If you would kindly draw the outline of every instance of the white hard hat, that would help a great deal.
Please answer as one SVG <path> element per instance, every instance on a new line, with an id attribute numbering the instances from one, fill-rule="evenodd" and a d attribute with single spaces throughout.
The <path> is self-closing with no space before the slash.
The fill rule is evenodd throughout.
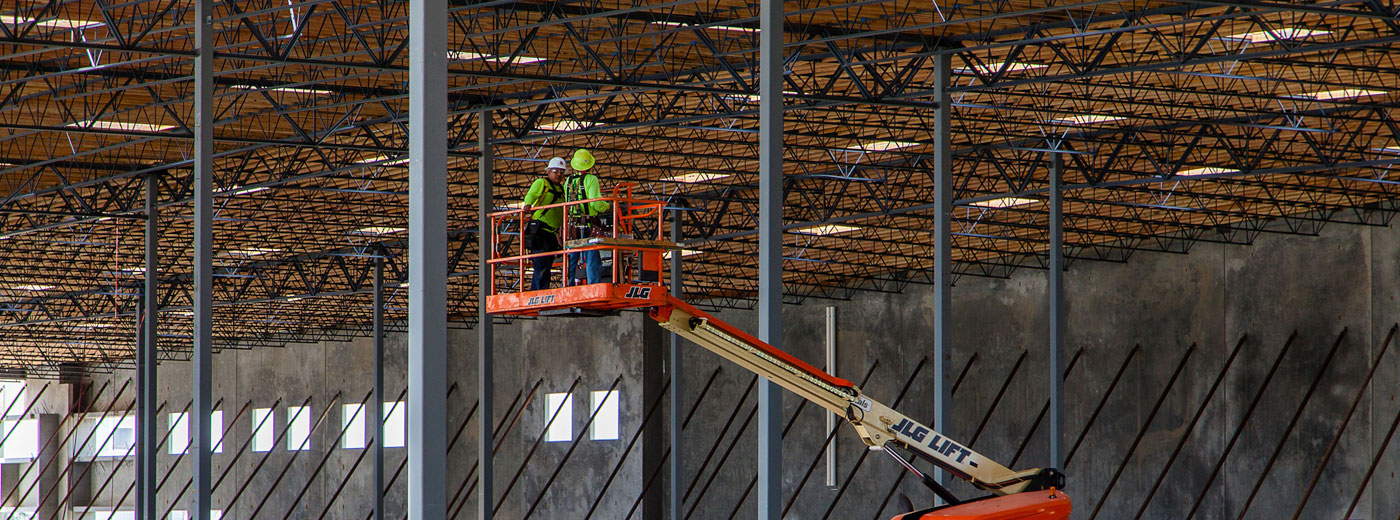
<path id="1" fill-rule="evenodd" d="M 567 168 L 567 164 L 564 158 L 559 157 L 555 157 L 550 160 L 548 164 L 547 169 L 560 169 L 562 170 Z"/>

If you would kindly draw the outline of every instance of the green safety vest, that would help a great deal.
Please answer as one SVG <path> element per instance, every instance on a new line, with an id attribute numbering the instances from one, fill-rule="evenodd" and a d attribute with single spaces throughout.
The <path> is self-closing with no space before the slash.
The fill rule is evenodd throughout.
<path id="1" fill-rule="evenodd" d="M 566 200 L 570 202 L 594 199 L 602 197 L 600 182 L 597 176 L 591 173 L 570 175 L 565 181 L 565 188 Z M 587 216 L 597 216 L 609 210 L 611 205 L 605 201 L 595 201 L 587 204 Z M 583 205 L 571 205 L 568 209 L 571 217 L 585 216 Z"/>

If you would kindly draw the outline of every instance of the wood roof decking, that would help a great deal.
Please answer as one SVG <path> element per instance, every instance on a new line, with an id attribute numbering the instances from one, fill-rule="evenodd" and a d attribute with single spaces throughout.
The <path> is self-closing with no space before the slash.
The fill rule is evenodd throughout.
<path id="1" fill-rule="evenodd" d="M 1047 1 L 928 2 L 803 0 L 787 3 L 786 288 L 790 298 L 847 297 L 857 290 L 893 290 L 930 280 L 934 54 L 952 54 L 955 197 L 965 203 L 1017 196 L 1031 201 L 994 209 L 965 204 L 954 213 L 954 261 L 959 274 L 1005 276 L 1019 267 L 1044 268 L 1048 149 L 1066 150 L 1065 238 L 1070 258 L 1119 261 L 1140 250 L 1186 251 L 1194 241 L 1248 243 L 1264 231 L 1312 233 L 1327 222 L 1389 223 L 1398 189 L 1387 175 L 1400 156 L 1398 19 L 1364 1 L 1281 6 L 1239 2 Z M 141 273 L 145 183 L 157 182 L 161 211 L 162 349 L 177 358 L 188 348 L 190 272 L 190 145 L 192 4 L 186 0 L 30 1 L 0 9 L 0 100 L 0 325 L 0 369 L 43 371 L 69 365 L 112 366 L 131 357 Z M 594 150 L 607 183 L 637 182 L 642 192 L 687 207 L 682 226 L 696 254 L 686 256 L 686 293 L 719 306 L 746 305 L 755 288 L 756 112 L 757 5 L 746 1 L 590 2 L 525 1 L 453 6 L 450 17 L 449 212 L 449 312 L 454 320 L 475 321 L 476 109 L 489 103 L 496 108 L 497 200 L 517 199 L 545 159 L 583 146 Z M 385 255 L 392 283 L 404 278 L 405 233 L 364 233 L 367 227 L 406 227 L 407 169 L 394 161 L 406 150 L 407 2 L 362 0 L 236 0 L 217 3 L 216 144 L 216 337 L 223 348 L 355 336 L 369 327 L 368 267 Z M 858 228 L 824 237 L 800 229 L 834 222 Z M 390 295 L 390 322 L 404 318 L 403 291 Z M 677 182 L 677 175 L 711 173 L 701 182 Z"/>

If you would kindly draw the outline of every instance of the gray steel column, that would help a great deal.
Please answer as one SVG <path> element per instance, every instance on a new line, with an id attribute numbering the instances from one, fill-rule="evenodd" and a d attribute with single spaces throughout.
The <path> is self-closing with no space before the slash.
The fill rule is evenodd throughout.
<path id="1" fill-rule="evenodd" d="M 671 332 L 668 365 L 670 373 L 670 389 L 668 415 L 670 452 L 669 453 L 669 478 L 668 503 L 669 517 L 673 520 L 682 520 L 682 504 L 684 475 L 683 466 L 683 418 L 682 353 L 682 337 Z M 683 300 L 682 263 L 685 249 L 678 249 L 672 255 L 670 269 L 670 292 L 673 297 Z M 672 210 L 671 241 L 678 242 L 682 241 L 681 210 Z"/>
<path id="2" fill-rule="evenodd" d="M 950 54 L 937 54 L 935 58 L 935 92 L 938 104 L 934 116 L 935 172 L 935 253 L 933 387 L 934 416 L 933 429 L 948 435 L 947 406 L 951 403 L 950 390 L 946 382 L 951 300 L 951 215 L 953 207 L 952 162 L 950 113 L 952 106 L 948 89 L 951 81 Z M 947 484 L 947 473 L 937 469 L 933 475 L 938 482 Z"/>
<path id="3" fill-rule="evenodd" d="M 494 335 L 493 324 L 487 312 L 486 300 L 492 289 L 492 279 L 488 262 L 494 255 L 494 246 L 492 234 L 493 224 L 489 215 L 494 206 L 493 195 L 494 155 L 490 140 L 493 133 L 491 110 L 482 110 L 479 115 L 479 127 L 478 148 L 480 152 L 478 187 L 479 193 L 479 209 L 478 231 L 479 246 L 478 281 L 478 393 L 479 399 L 478 422 L 478 468 L 479 480 L 478 519 L 488 520 L 493 517 L 494 494 L 493 468 L 494 436 L 493 428 L 494 380 Z"/>
<path id="4" fill-rule="evenodd" d="M 195 61 L 194 142 L 194 297 L 193 364 L 192 384 L 193 402 L 190 452 L 193 456 L 194 507 L 190 518 L 197 520 L 210 520 L 211 504 L 211 457 L 212 353 L 212 221 L 214 129 L 212 92 L 214 66 L 213 28 L 211 22 L 214 15 L 213 0 L 197 0 L 195 12 L 195 42 L 197 54 Z"/>
<path id="5" fill-rule="evenodd" d="M 1051 156 L 1049 214 L 1049 277 L 1048 281 L 1050 334 L 1049 343 L 1049 414 L 1050 458 L 1049 467 L 1063 468 L 1062 442 L 1064 429 L 1062 419 L 1063 404 L 1062 400 L 1063 304 L 1063 232 L 1061 187 L 1064 161 L 1059 153 Z"/>
<path id="6" fill-rule="evenodd" d="M 146 176 L 145 282 L 143 319 L 141 325 L 137 369 L 138 386 L 137 451 L 137 518 L 144 519 L 156 519 L 156 445 L 158 437 L 156 426 L 156 410 L 158 401 L 157 378 L 158 354 L 157 322 L 158 308 L 158 215 L 156 174 Z"/>
<path id="7" fill-rule="evenodd" d="M 783 194 L 783 0 L 762 0 L 760 14 L 759 58 L 760 64 L 760 133 L 759 227 L 759 339 L 781 349 L 783 284 L 782 261 L 783 220 L 782 216 Z M 757 518 L 761 520 L 780 520 L 782 508 L 782 451 L 781 438 L 782 420 L 781 387 L 765 379 L 759 384 L 757 486 Z"/>
<path id="8" fill-rule="evenodd" d="M 837 307 L 828 305 L 825 309 L 825 371 L 833 375 L 837 375 L 837 332 Z M 830 487 L 837 486 L 837 451 L 838 441 L 837 437 L 832 437 L 824 450 L 825 465 L 824 474 L 824 485 Z M 825 415 L 825 432 L 830 432 L 838 427 L 841 418 L 836 413 L 828 412 Z"/>
<path id="9" fill-rule="evenodd" d="M 446 234 L 447 186 L 446 180 L 447 88 L 446 68 L 447 0 L 411 0 L 409 7 L 409 118 L 410 140 L 409 250 L 408 435 L 408 507 L 410 520 L 440 520 L 446 517 L 446 420 L 443 411 L 446 407 Z"/>
<path id="10" fill-rule="evenodd" d="M 373 434 L 374 444 L 373 478 L 374 500 L 374 520 L 384 520 L 383 489 L 383 470 L 384 428 L 383 403 L 385 399 L 384 384 L 384 345 L 383 310 L 384 306 L 383 289 L 383 250 L 375 260 L 373 287 L 374 292 L 373 297 L 374 375 L 374 398 L 369 411 L 373 420 L 374 430 Z"/>

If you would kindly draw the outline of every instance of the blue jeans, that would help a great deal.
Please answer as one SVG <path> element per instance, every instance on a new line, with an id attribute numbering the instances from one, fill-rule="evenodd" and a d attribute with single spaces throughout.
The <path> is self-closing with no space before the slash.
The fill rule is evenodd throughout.
<path id="1" fill-rule="evenodd" d="M 532 258 L 533 274 L 530 290 L 548 289 L 551 282 L 552 263 L 557 259 L 557 254 Z M 541 253 L 560 250 L 556 234 L 541 232 L 539 236 L 540 243 L 536 244 L 537 247 L 530 250 L 531 253 Z"/>
<path id="2" fill-rule="evenodd" d="M 602 276 L 602 264 L 601 251 L 597 250 L 590 250 L 576 253 L 567 253 L 565 266 L 566 265 L 565 273 L 566 278 L 572 278 L 574 269 L 578 264 L 582 255 L 587 285 L 601 282 Z M 570 284 L 573 280 L 565 280 Z"/>

